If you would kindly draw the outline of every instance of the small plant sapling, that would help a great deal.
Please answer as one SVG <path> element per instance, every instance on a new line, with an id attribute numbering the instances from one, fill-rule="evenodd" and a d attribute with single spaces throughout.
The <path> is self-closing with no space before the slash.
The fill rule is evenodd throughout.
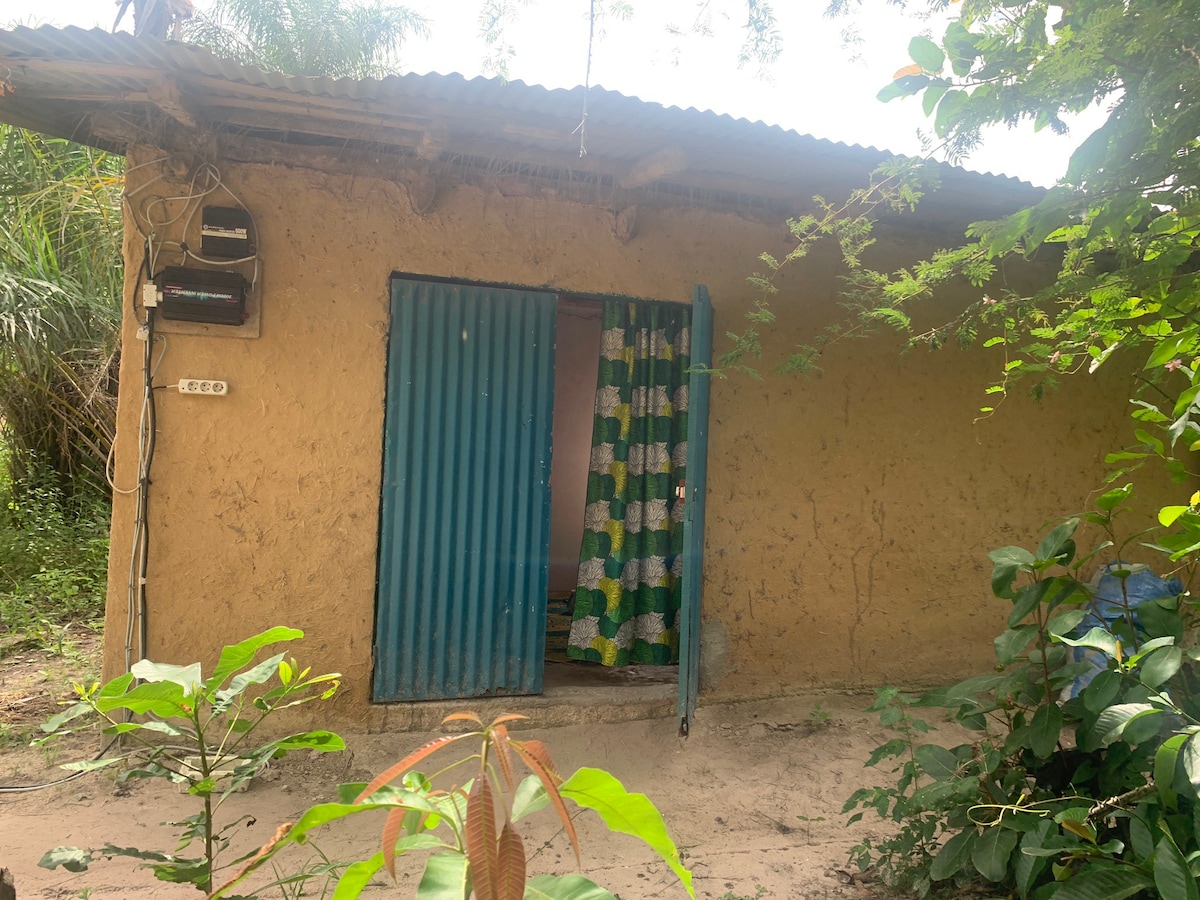
<path id="1" fill-rule="evenodd" d="M 597 812 L 610 830 L 637 836 L 655 851 L 677 875 L 688 896 L 694 897 L 691 873 L 684 865 L 658 811 L 644 795 L 627 792 L 618 780 L 602 769 L 582 768 L 564 782 L 543 742 L 517 739 L 509 733 L 508 724 L 525 716 L 503 715 L 487 726 L 471 712 L 448 715 L 444 722 L 465 721 L 478 725 L 478 730 L 438 738 L 423 745 L 366 784 L 341 785 L 342 802 L 316 805 L 280 833 L 228 882 L 211 895 L 211 900 L 231 897 L 227 892 L 289 845 L 305 843 L 317 828 L 352 815 L 375 811 L 386 813 L 379 853 L 348 866 L 332 894 L 336 900 L 357 899 L 382 868 L 394 877 L 396 857 L 413 852 L 429 852 L 415 897 L 421 900 L 514 900 L 615 900 L 614 896 L 581 874 L 527 876 L 527 855 L 516 822 L 552 805 L 580 861 L 579 839 L 567 803 Z M 439 750 L 464 743 L 477 748 L 428 777 L 413 768 Z M 467 782 L 441 789 L 438 784 L 448 773 L 466 768 Z M 518 782 L 518 765 L 532 773 Z"/>
<path id="2" fill-rule="evenodd" d="M 211 891 L 214 873 L 219 871 L 218 859 L 228 846 L 233 828 L 246 818 L 218 824 L 218 813 L 225 800 L 258 773 L 268 761 L 294 750 L 337 751 L 345 748 L 343 740 L 331 731 L 317 730 L 293 734 L 254 745 L 250 741 L 264 721 L 276 712 L 332 697 L 339 687 L 339 674 L 314 675 L 280 653 L 255 663 L 259 650 L 303 637 L 303 631 L 278 626 L 223 649 L 213 673 L 205 679 L 199 663 L 183 666 L 142 661 L 132 666 L 132 671 L 103 685 L 74 685 L 79 701 L 41 726 L 49 740 L 101 721 L 103 734 L 127 750 L 63 768 L 88 771 L 126 762 L 118 781 L 134 778 L 164 778 L 187 787 L 185 791 L 201 803 L 198 813 L 171 824 L 179 829 L 180 844 L 174 853 L 106 845 L 95 850 L 61 846 L 46 853 L 38 865 L 52 869 L 60 865 L 72 872 L 84 871 L 98 857 L 127 856 L 142 860 L 161 881 L 192 884 L 206 892 Z M 203 849 L 197 857 L 177 855 L 196 841 Z"/>

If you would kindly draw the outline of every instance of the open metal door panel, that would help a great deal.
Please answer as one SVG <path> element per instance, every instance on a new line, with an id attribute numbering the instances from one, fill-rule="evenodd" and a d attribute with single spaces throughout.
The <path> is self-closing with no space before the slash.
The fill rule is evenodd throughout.
<path id="1" fill-rule="evenodd" d="M 712 306 L 706 287 L 699 285 L 695 289 L 692 315 L 691 360 L 692 371 L 689 378 L 687 479 L 684 518 L 684 550 L 682 599 L 680 633 L 680 659 L 678 709 L 680 734 L 688 733 L 698 697 L 701 599 L 702 591 L 708 423 L 711 376 L 704 371 L 712 365 Z"/>
<path id="2" fill-rule="evenodd" d="M 540 693 L 544 663 L 549 533 L 549 484 L 554 375 L 555 294 L 393 279 L 389 351 L 373 695 L 376 702 Z"/>

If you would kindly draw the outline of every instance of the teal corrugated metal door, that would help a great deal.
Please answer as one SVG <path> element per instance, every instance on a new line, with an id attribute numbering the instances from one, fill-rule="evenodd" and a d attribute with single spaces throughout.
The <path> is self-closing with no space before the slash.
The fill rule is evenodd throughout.
<path id="1" fill-rule="evenodd" d="M 678 693 L 678 711 L 681 734 L 687 736 L 698 698 L 701 608 L 706 497 L 707 457 L 711 377 L 705 370 L 711 366 L 712 350 L 713 312 L 707 288 L 698 284 L 694 290 L 691 342 L 691 370 L 689 378 L 687 477 L 684 519 L 684 550 L 682 604 L 680 614 L 680 663 Z"/>
<path id="2" fill-rule="evenodd" d="M 551 294 L 393 279 L 389 352 L 373 694 L 378 702 L 541 692 L 544 659 L 549 535 L 549 494 L 556 298 Z"/>

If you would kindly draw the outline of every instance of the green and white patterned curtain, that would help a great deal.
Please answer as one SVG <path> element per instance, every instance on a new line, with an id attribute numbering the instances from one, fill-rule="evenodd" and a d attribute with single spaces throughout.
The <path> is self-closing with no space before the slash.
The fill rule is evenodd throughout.
<path id="1" fill-rule="evenodd" d="M 691 306 L 654 302 L 605 301 L 595 416 L 580 567 L 567 652 L 569 657 L 614 666 L 633 664 L 669 664 L 678 661 L 678 615 L 681 604 L 683 517 L 682 485 L 686 477 L 688 388 Z"/>

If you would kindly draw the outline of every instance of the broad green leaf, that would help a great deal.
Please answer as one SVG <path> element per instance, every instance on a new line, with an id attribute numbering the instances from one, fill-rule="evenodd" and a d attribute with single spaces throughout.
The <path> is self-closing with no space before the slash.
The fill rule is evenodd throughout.
<path id="1" fill-rule="evenodd" d="M 1192 349 L 1197 333 L 1197 328 L 1188 328 L 1177 335 L 1157 341 L 1143 368 L 1148 369 L 1161 367 L 1176 357 L 1187 353 Z"/>
<path id="2" fill-rule="evenodd" d="M 1038 628 L 1036 624 L 1025 624 L 1006 631 L 994 639 L 995 652 L 998 660 L 1002 665 L 1009 665 L 1022 653 L 1038 633 Z"/>
<path id="3" fill-rule="evenodd" d="M 1154 783 L 1165 807 L 1175 808 L 1177 804 L 1177 792 L 1175 788 L 1175 781 L 1180 751 L 1188 736 L 1184 734 L 1176 734 L 1165 740 L 1156 751 L 1153 772 Z"/>
<path id="4" fill-rule="evenodd" d="M 1182 763 L 1184 771 L 1192 788 L 1193 797 L 1200 797 L 1200 732 L 1189 735 L 1183 746 L 1181 753 Z"/>
<path id="5" fill-rule="evenodd" d="M 318 804 L 306 810 L 273 849 L 272 854 L 291 843 L 304 843 L 310 832 L 319 827 L 346 817 L 376 810 L 393 810 L 399 807 L 418 810 L 427 813 L 440 814 L 441 809 L 424 795 L 391 787 L 385 787 L 371 795 L 377 801 L 385 799 L 390 802 L 338 803 Z"/>
<path id="6" fill-rule="evenodd" d="M 1043 600 L 1048 590 L 1054 582 L 1047 579 L 1026 585 L 1016 592 L 1013 602 L 1013 608 L 1010 613 L 1007 621 L 1010 628 L 1016 628 Z"/>
<path id="7" fill-rule="evenodd" d="M 1102 495 L 1096 502 L 1097 508 L 1105 512 L 1111 512 L 1118 506 L 1129 498 L 1132 494 L 1132 483 L 1128 483 L 1122 487 L 1111 490 Z"/>
<path id="8" fill-rule="evenodd" d="M 913 705 L 920 707 L 932 706 L 952 708 L 961 706 L 978 704 L 978 694 L 992 690 L 1003 681 L 1004 676 L 999 674 L 991 674 L 969 678 L 952 686 L 932 689 L 919 697 Z"/>
<path id="9" fill-rule="evenodd" d="M 1032 554 L 1020 547 L 1008 546 L 993 551 L 988 554 L 994 565 L 992 576 L 992 591 L 998 597 L 1011 599 L 1013 595 L 1011 591 L 1012 583 L 1018 573 L 1031 567 L 1035 561 Z"/>
<path id="10" fill-rule="evenodd" d="M 1148 860 L 1154 851 L 1154 838 L 1144 821 L 1136 816 L 1129 818 L 1129 844 L 1136 858 Z"/>
<path id="11" fill-rule="evenodd" d="M 1128 868 L 1102 868 L 1097 864 L 1069 877 L 1053 895 L 1054 900 L 1124 900 L 1153 886 L 1152 880 L 1139 870 Z"/>
<path id="12" fill-rule="evenodd" d="M 123 734 L 135 731 L 149 731 L 170 736 L 185 736 L 185 732 L 165 721 L 151 720 L 142 722 L 123 722 L 103 729 L 103 733 L 107 736 Z"/>
<path id="13" fill-rule="evenodd" d="M 173 883 L 194 885 L 201 887 L 209 882 L 209 865 L 205 859 L 182 859 L 149 865 L 157 880 Z"/>
<path id="14" fill-rule="evenodd" d="M 1070 632 L 1086 617 L 1088 611 L 1081 609 L 1071 609 L 1055 615 L 1047 624 L 1046 629 L 1049 634 L 1061 636 Z"/>
<path id="15" fill-rule="evenodd" d="M 945 136 L 949 131 L 958 113 L 966 106 L 968 98 L 965 92 L 958 90 L 951 90 L 946 93 L 938 104 L 934 122 L 935 130 L 939 136 Z"/>
<path id="16" fill-rule="evenodd" d="M 135 680 L 132 673 L 127 673 L 116 678 L 102 686 L 97 695 L 98 698 L 110 698 L 124 695 L 133 684 Z"/>
<path id="17" fill-rule="evenodd" d="M 889 102 L 894 99 L 915 94 L 931 82 L 928 75 L 908 75 L 895 79 L 877 93 L 876 98 L 881 102 Z"/>
<path id="18" fill-rule="evenodd" d="M 367 860 L 361 860 L 353 863 L 344 870 L 335 887 L 331 900 L 356 900 L 378 872 L 383 866 L 383 856 L 381 852 L 376 854 Z"/>
<path id="19" fill-rule="evenodd" d="M 617 900 L 612 894 L 582 875 L 573 874 L 564 876 L 541 875 L 530 879 L 526 884 L 524 900 Z"/>
<path id="20" fill-rule="evenodd" d="M 346 868 L 339 879 L 330 900 L 356 900 L 383 866 L 383 855 L 381 851 L 369 859 L 355 862 Z M 400 838 L 396 843 L 396 856 L 415 850 L 447 850 L 446 845 L 431 834 L 421 833 Z"/>
<path id="21" fill-rule="evenodd" d="M 1019 838 L 1018 832 L 1005 828 L 994 826 L 985 829 L 983 833 L 975 843 L 971 853 L 971 860 L 977 871 L 989 881 L 998 882 L 1005 879 L 1008 868 L 1008 862 Z"/>
<path id="22" fill-rule="evenodd" d="M 1157 688 L 1166 682 L 1178 672 L 1182 664 L 1183 652 L 1178 646 L 1167 646 L 1151 652 L 1146 660 L 1142 664 L 1139 671 L 1139 678 L 1143 683 L 1152 688 Z"/>
<path id="23" fill-rule="evenodd" d="M 1131 745 L 1139 745 L 1156 739 L 1163 727 L 1163 722 L 1165 714 L 1164 710 L 1156 709 L 1150 712 L 1135 716 L 1128 721 L 1121 733 L 1121 737 L 1124 742 Z"/>
<path id="24" fill-rule="evenodd" d="M 925 90 L 922 100 L 922 104 L 924 115 L 928 117 L 932 115 L 939 101 L 949 87 L 949 82 L 940 79 L 931 83 Z"/>
<path id="25" fill-rule="evenodd" d="M 1062 710 L 1056 703 L 1050 702 L 1038 708 L 1030 724 L 1029 739 L 1030 748 L 1037 758 L 1048 759 L 1055 750 L 1064 721 Z"/>
<path id="26" fill-rule="evenodd" d="M 205 684 L 206 690 L 210 691 L 220 687 L 228 676 L 248 665 L 260 649 L 271 644 L 295 640 L 304 637 L 304 632 L 298 629 L 281 626 L 276 626 L 235 644 L 224 647 L 213 673 Z"/>
<path id="27" fill-rule="evenodd" d="M 943 37 L 943 43 L 951 61 L 952 69 L 955 75 L 962 77 L 966 76 L 971 70 L 975 59 L 979 53 L 976 43 L 980 37 L 972 34 L 956 19 L 948 24 Z"/>
<path id="28" fill-rule="evenodd" d="M 191 696 L 200 688 L 202 680 L 200 663 L 194 663 L 184 666 L 152 662 L 146 658 L 132 665 L 130 671 L 136 678 L 148 683 L 170 682 L 182 687 L 185 696 Z"/>
<path id="29" fill-rule="evenodd" d="M 217 692 L 218 697 L 231 699 L 242 693 L 251 685 L 265 683 L 277 674 L 279 665 L 284 660 L 284 654 L 280 653 L 235 676 L 230 683 L 228 688 Z"/>
<path id="30" fill-rule="evenodd" d="M 925 744 L 916 747 L 913 752 L 917 762 L 923 772 L 930 777 L 939 780 L 945 780 L 951 777 L 956 773 L 959 764 L 957 758 L 948 750 L 940 746 L 932 744 Z"/>
<path id="31" fill-rule="evenodd" d="M 1141 643 L 1137 651 L 1128 655 L 1128 660 L 1131 664 L 1139 661 L 1153 652 L 1161 648 L 1173 646 L 1175 642 L 1175 638 L 1171 636 L 1160 636 Z"/>
<path id="32" fill-rule="evenodd" d="M 1048 863 L 1046 856 L 1035 855 L 1035 852 L 1044 849 L 1048 838 L 1054 830 L 1052 822 L 1043 820 L 1032 830 L 1024 834 L 1021 839 L 1020 851 L 1014 860 L 1014 875 L 1018 892 L 1022 898 L 1026 898 Z"/>
<path id="33" fill-rule="evenodd" d="M 470 873 L 466 856 L 456 852 L 447 852 L 432 856 L 428 859 L 416 893 L 417 900 L 468 900 L 471 893 Z"/>
<path id="34" fill-rule="evenodd" d="M 1094 729 L 1095 734 L 1099 737 L 1101 746 L 1105 746 L 1119 738 L 1127 725 L 1135 717 L 1152 713 L 1162 713 L 1148 703 L 1127 703 L 1111 706 L 1102 711 L 1098 717 Z"/>
<path id="35" fill-rule="evenodd" d="M 1092 628 L 1082 637 L 1075 639 L 1064 636 L 1059 636 L 1055 639 L 1062 643 L 1070 646 L 1090 648 L 1099 650 L 1112 658 L 1117 658 L 1117 639 L 1106 629 L 1098 626 Z"/>
<path id="36" fill-rule="evenodd" d="M 941 48 L 930 39 L 920 36 L 916 36 L 911 39 L 908 50 L 911 59 L 927 72 L 934 73 L 940 72 L 944 64 L 945 55 Z"/>
<path id="37" fill-rule="evenodd" d="M 270 743 L 272 747 L 287 751 L 306 749 L 321 752 L 339 751 L 344 750 L 346 746 L 344 740 L 338 735 L 331 732 L 321 730 L 295 734 Z"/>
<path id="38" fill-rule="evenodd" d="M 1183 640 L 1186 629 L 1183 619 L 1178 610 L 1172 606 L 1169 601 L 1147 601 L 1138 606 L 1138 619 L 1139 623 L 1151 637 L 1166 636 L 1172 637 L 1178 645 Z"/>
<path id="39" fill-rule="evenodd" d="M 1116 698 L 1121 688 L 1122 678 L 1120 673 L 1112 669 L 1108 669 L 1097 674 L 1090 684 L 1085 687 L 1081 695 L 1086 709 L 1090 712 L 1097 713 L 1110 705 Z"/>
<path id="40" fill-rule="evenodd" d="M 550 804 L 550 798 L 537 775 L 529 775 L 518 786 L 513 798 L 511 819 L 515 822 L 544 808 Z"/>
<path id="41" fill-rule="evenodd" d="M 183 687 L 177 683 L 176 682 L 144 683 L 136 686 L 123 695 L 112 697 L 98 697 L 96 701 L 97 709 L 102 712 L 109 712 L 116 709 L 127 709 L 136 714 L 152 713 L 162 718 L 168 718 L 188 714 L 188 708 Z"/>
<path id="42" fill-rule="evenodd" d="M 627 792 L 622 783 L 606 771 L 584 767 L 574 773 L 559 789 L 562 796 L 585 808 L 591 809 L 598 813 L 610 830 L 640 838 L 658 854 L 678 876 L 690 896 L 694 896 L 691 872 L 681 864 L 676 846 L 667 831 L 660 813 L 644 794 Z"/>
<path id="43" fill-rule="evenodd" d="M 952 837 L 942 846 L 933 860 L 930 869 L 930 880 L 939 881 L 950 877 L 960 871 L 966 864 L 969 858 L 971 850 L 977 838 L 977 833 L 974 827 L 969 827 Z"/>
<path id="44" fill-rule="evenodd" d="M 1158 521 L 1165 527 L 1171 527 L 1179 517 L 1188 511 L 1189 506 L 1167 506 L 1160 509 L 1158 513 Z"/>
<path id="45" fill-rule="evenodd" d="M 38 726 L 43 732 L 51 734 L 69 722 L 92 712 L 91 707 L 86 703 L 76 703 L 42 723 Z"/>
<path id="46" fill-rule="evenodd" d="M 1200 900 L 1200 889 L 1197 885 L 1196 877 L 1191 872 L 1187 862 L 1168 830 L 1160 825 L 1162 836 L 1156 846 L 1153 869 L 1155 886 L 1162 900 Z"/>
<path id="47" fill-rule="evenodd" d="M 62 846 L 47 851 L 37 863 L 39 867 L 52 870 L 60 866 L 70 872 L 76 873 L 86 871 L 93 858 L 92 852 L 75 847 Z"/>
<path id="48" fill-rule="evenodd" d="M 1051 530 L 1041 542 L 1034 554 L 1038 562 L 1043 562 L 1060 559 L 1067 552 L 1069 546 L 1073 547 L 1071 539 L 1079 524 L 1079 518 L 1071 518 Z"/>

